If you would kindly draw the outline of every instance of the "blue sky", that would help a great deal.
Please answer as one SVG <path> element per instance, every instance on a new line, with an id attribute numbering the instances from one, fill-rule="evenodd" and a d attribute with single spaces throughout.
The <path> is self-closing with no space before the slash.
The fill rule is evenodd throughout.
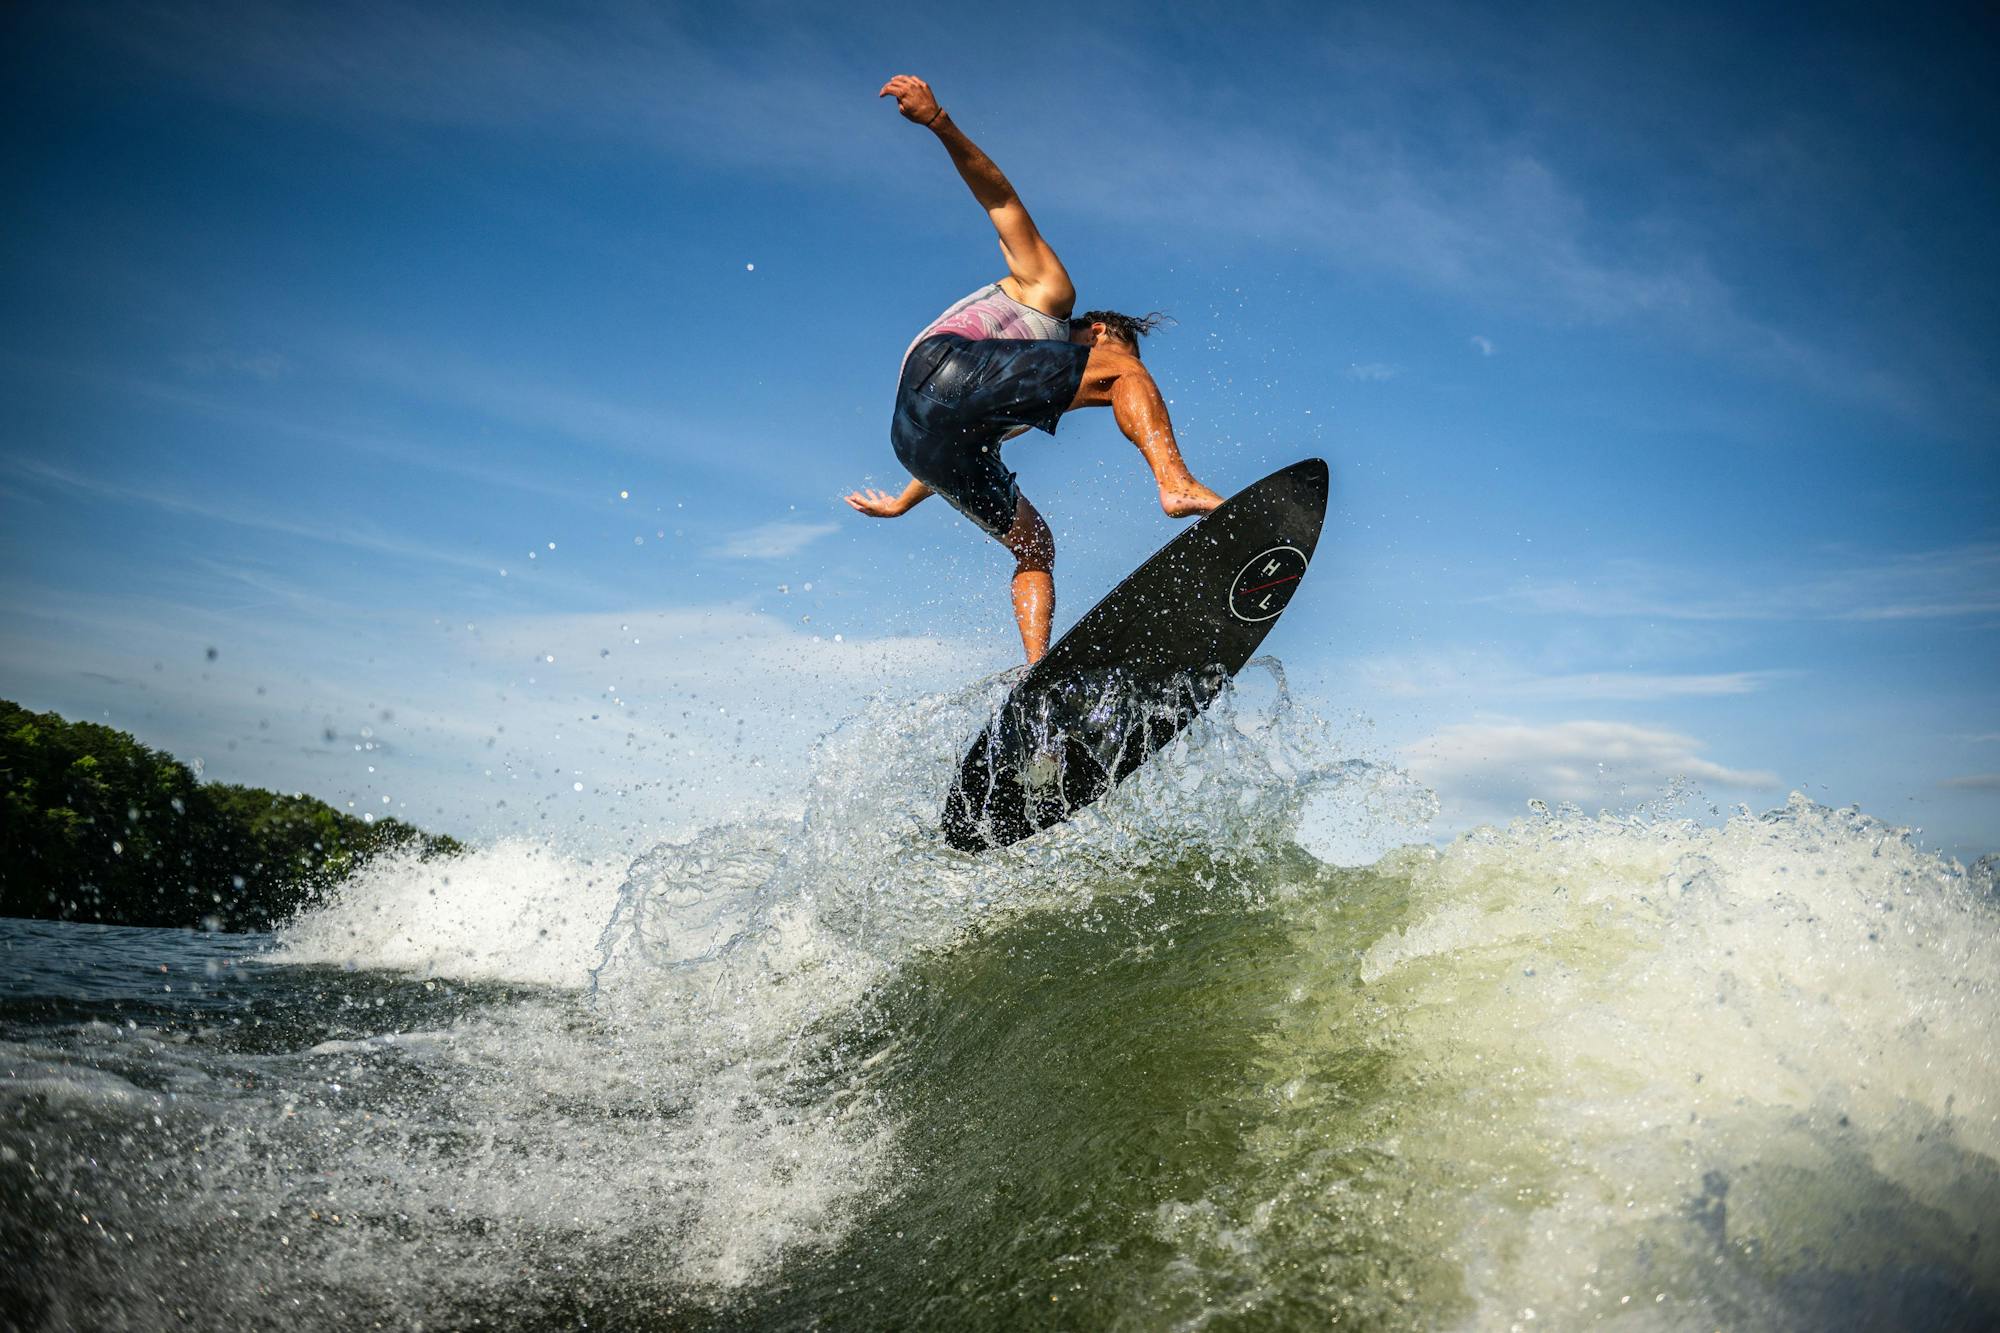
<path id="1" fill-rule="evenodd" d="M 947 687 L 1016 657 L 1001 553 L 940 504 L 893 522 L 863 521 L 838 502 L 848 488 L 901 482 L 885 436 L 897 357 L 935 311 L 1001 271 L 991 234 L 934 142 L 872 96 L 890 73 L 919 73 L 1014 179 L 1091 304 L 1176 315 L 1148 350 L 1196 472 L 1224 493 L 1308 453 L 1331 460 L 1337 494 L 1314 577 L 1270 644 L 1317 706 L 1439 791 L 1439 832 L 1521 813 L 1528 798 L 1627 806 L 1686 776 L 1719 805 L 1776 806 L 1792 788 L 1905 825 L 1965 857 L 2000 843 L 2000 384 L 1995 383 L 1996 25 L 1969 6 L 1895 11 L 1668 5 L 1174 6 L 1164 14 L 1025 4 L 988 18 L 945 6 L 329 6 L 11 6 L 6 19 L 0 272 L 0 691 L 31 706 L 115 722 L 227 779 L 298 789 L 475 836 L 525 830 L 613 840 L 799 802 L 806 743 L 869 696 Z M 1058 535 L 1059 629 L 1177 528 L 1152 508 L 1139 459 L 1100 412 L 1011 446 L 1008 459 Z"/>

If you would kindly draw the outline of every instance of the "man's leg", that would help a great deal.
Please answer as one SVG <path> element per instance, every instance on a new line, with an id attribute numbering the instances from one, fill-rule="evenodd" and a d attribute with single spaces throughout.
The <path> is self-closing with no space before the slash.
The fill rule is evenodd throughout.
<path id="1" fill-rule="evenodd" d="M 1018 498 L 1014 522 L 1000 539 L 1017 561 L 1011 584 L 1013 604 L 1028 664 L 1032 666 L 1047 651 L 1054 602 L 1053 567 L 1054 548 L 1052 532 L 1025 496 Z"/>
<path id="2" fill-rule="evenodd" d="M 1165 401 L 1157 385 L 1137 356 L 1112 342 L 1101 342 L 1091 347 L 1082 382 L 1070 408 L 1111 405 L 1119 428 L 1138 448 L 1155 477 L 1162 510 L 1174 518 L 1208 513 L 1221 504 L 1223 498 L 1194 478 L 1179 452 Z"/>

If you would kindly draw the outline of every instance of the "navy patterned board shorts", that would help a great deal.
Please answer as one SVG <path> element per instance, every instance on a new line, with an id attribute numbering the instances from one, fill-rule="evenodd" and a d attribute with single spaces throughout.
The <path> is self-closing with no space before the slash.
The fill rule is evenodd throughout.
<path id="1" fill-rule="evenodd" d="M 915 345 L 907 358 L 897 393 L 890 437 L 898 459 L 908 471 L 997 539 L 1013 525 L 1019 494 L 1013 475 L 1001 462 L 1003 436 L 1021 426 L 1052 433 L 1080 387 L 1090 350 L 1087 345 L 1055 340 L 968 339 L 955 334 L 937 334 Z"/>

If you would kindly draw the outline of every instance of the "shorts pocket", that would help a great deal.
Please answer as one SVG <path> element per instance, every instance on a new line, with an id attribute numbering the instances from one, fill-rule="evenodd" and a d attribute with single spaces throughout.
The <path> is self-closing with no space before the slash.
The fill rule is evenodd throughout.
<path id="1" fill-rule="evenodd" d="M 952 348 L 945 353 L 917 389 L 923 398 L 942 406 L 956 406 L 978 383 L 978 367 L 974 359 L 965 355 L 963 348 Z"/>

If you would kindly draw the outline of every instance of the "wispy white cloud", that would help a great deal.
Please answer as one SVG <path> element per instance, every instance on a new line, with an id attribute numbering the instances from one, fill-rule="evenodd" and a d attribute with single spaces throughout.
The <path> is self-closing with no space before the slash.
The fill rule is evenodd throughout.
<path id="1" fill-rule="evenodd" d="M 1487 653 L 1442 653 L 1425 656 L 1370 658 L 1356 664 L 1365 687 L 1372 693 L 1400 698 L 1476 695 L 1481 701 L 1532 700 L 1558 702 L 1613 701 L 1644 701 L 1732 696 L 1758 692 L 1797 674 L 1787 670 L 1749 670 L 1697 673 L 1622 671 L 1537 671 L 1517 661 Z"/>
<path id="2" fill-rule="evenodd" d="M 498 572 L 493 560 L 376 531 L 361 524 L 327 524 L 277 516 L 253 506 L 236 507 L 210 499 L 198 499 L 161 488 L 129 486 L 35 460 L 0 456 L 0 466 L 31 480 L 103 500 L 150 508 L 399 559 L 415 560 L 490 575 Z"/>
<path id="3" fill-rule="evenodd" d="M 1562 319 L 1640 320 L 1846 397 L 1864 395 L 1907 408 L 1908 393 L 1881 367 L 1860 366 L 1749 316 L 1686 227 L 1605 219 L 1533 142 L 1463 123 L 1450 153 L 1412 142 L 1394 118 L 1278 132 L 1187 95 L 1184 84 L 1151 71 L 1127 81 L 1133 91 L 1117 126 L 1080 126 L 1058 105 L 985 108 L 1049 150 L 1037 165 L 1038 209 L 1088 212 L 1121 225 L 1167 226 L 1296 245 L 1339 267 L 1389 273 L 1427 287 Z M 802 172 L 909 190 L 906 156 L 886 144 L 899 127 L 871 96 L 882 69 L 856 69 L 851 15 L 833 10 L 759 24 L 757 60 L 747 62 L 674 7 L 609 6 L 590 11 L 423 10 L 400 6 L 324 7 L 273 2 L 221 16 L 198 5 L 124 13 L 102 35 L 211 94 L 303 114 L 599 138 L 725 165 Z M 1054 83 L 1078 83 L 1135 60 L 1107 34 L 1081 34 Z M 896 38 L 948 36 L 935 18 L 906 15 L 894 21 Z M 784 106 L 783 117 L 740 115 L 743 106 Z M 1483 333 L 1471 342 L 1485 356 L 1498 350 Z"/>
<path id="4" fill-rule="evenodd" d="M 1402 373 L 1402 368 L 1394 364 L 1382 362 L 1352 363 L 1344 373 L 1347 379 L 1363 382 L 1383 382 L 1396 377 Z"/>
<path id="5" fill-rule="evenodd" d="M 568 482 L 557 468 L 506 467 L 462 448 L 441 447 L 405 432 L 376 426 L 346 428 L 327 424 L 323 419 L 269 410 L 227 396 L 150 378 L 106 371 L 90 365 L 8 354 L 6 360 L 37 375 L 59 377 L 88 387 L 95 392 L 138 400 L 155 410 L 164 409 L 235 428 L 207 436 L 210 443 L 222 447 L 234 437 L 250 448 L 270 438 L 297 440 L 322 448 L 394 459 L 398 463 L 475 482 L 577 504 L 595 504 L 609 498 L 603 491 L 587 491 Z M 409 367 L 421 358 L 404 359 L 404 376 L 421 375 Z M 286 375 L 300 374 L 299 366 L 288 361 Z"/>
<path id="6" fill-rule="evenodd" d="M 1492 340 L 1482 335 L 1472 335 L 1469 340 L 1469 344 L 1483 357 L 1493 357 L 1497 352 L 1497 348 Z"/>
<path id="7" fill-rule="evenodd" d="M 290 373 L 294 366 L 288 357 L 274 351 L 243 352 L 223 349 L 191 353 L 179 358 L 178 365 L 187 373 L 198 376 L 235 376 L 267 381 L 276 380 Z"/>
<path id="8" fill-rule="evenodd" d="M 630 456 L 641 469 L 656 469 L 668 461 L 681 476 L 711 468 L 738 485 L 750 480 L 781 488 L 796 484 L 798 469 L 783 447 L 761 437 L 740 418 L 697 416 L 680 405 L 549 378 L 518 366 L 481 364 L 425 347 L 385 348 L 376 340 L 330 340 L 326 355 L 343 370 L 405 399 L 468 413 L 529 441 L 561 441 Z"/>
<path id="9" fill-rule="evenodd" d="M 1715 589 L 1711 576 L 1644 561 L 1613 561 L 1591 579 L 1522 583 L 1490 600 L 1518 610 L 1567 615 L 1727 621 L 1845 620 L 1866 621 L 1937 619 L 2000 614 L 2000 543 L 1976 542 L 1927 551 L 1887 554 L 1861 564 L 1852 557 L 1837 566 L 1830 558 L 1820 570 L 1744 576 L 1728 589 Z"/>
<path id="10" fill-rule="evenodd" d="M 1447 161 L 1422 159 L 1393 134 L 1277 135 L 1243 124 L 1188 120 L 1172 106 L 1149 107 L 1150 134 L 1140 140 L 1086 132 L 1076 141 L 1086 152 L 1054 162 L 1059 193 L 1127 221 L 1287 240 L 1339 267 L 1387 273 L 1427 289 L 1483 301 L 1503 301 L 1537 316 L 1597 320 L 1641 319 L 1714 337 L 1721 330 L 1738 339 L 1755 329 L 1736 311 L 1734 297 L 1699 253 L 1637 246 L 1632 260 L 1613 263 L 1585 240 L 1592 214 L 1578 193 L 1528 146 L 1495 140 Z M 1187 210 L 1180 199 L 1209 200 L 1201 210 Z"/>
<path id="11" fill-rule="evenodd" d="M 1767 790 L 1779 785 L 1777 776 L 1767 771 L 1734 768 L 1702 756 L 1703 742 L 1682 733 L 1615 721 L 1579 720 L 1543 725 L 1509 721 L 1452 724 L 1402 749 L 1412 772 L 1438 789 L 1442 799 L 1462 798 L 1516 809 L 1529 798 L 1585 803 L 1625 804 L 1634 793 L 1659 790 L 1677 779 L 1690 779 L 1707 787 L 1734 790 Z"/>
<path id="12" fill-rule="evenodd" d="M 1510 692 L 1520 697 L 1553 700 L 1606 700 L 1645 701 L 1678 698 L 1704 698 L 1754 693 L 1794 674 L 1785 670 L 1705 673 L 1586 672 L 1547 676 L 1518 682 Z"/>
<path id="13" fill-rule="evenodd" d="M 451 359 L 434 348 L 390 348 L 358 343 L 332 351 L 347 369 L 420 400 L 445 404 L 527 431 L 646 456 L 659 456 L 691 434 L 685 418 L 663 407 L 614 397 L 595 390 L 551 382 L 522 372 L 519 368 L 481 366 Z"/>
<path id="14" fill-rule="evenodd" d="M 967 641 L 936 635 L 851 636 L 734 605 L 657 607 L 613 614 L 503 616 L 481 624 L 477 656 L 490 664 L 526 661 L 543 684 L 572 685 L 580 696 L 600 692 L 638 698 L 692 694 L 727 703 L 732 714 L 756 710 L 772 716 L 809 718 L 805 732 L 830 724 L 862 693 L 901 681 L 932 687 L 961 681 L 988 650 Z"/>
<path id="15" fill-rule="evenodd" d="M 815 541 L 837 531 L 837 524 L 790 521 L 778 521 L 760 525 L 733 535 L 713 550 L 715 555 L 731 559 L 775 559 L 793 556 Z"/>
<path id="16" fill-rule="evenodd" d="M 125 12 L 100 24 L 104 38 L 220 97 L 307 114 L 457 127 L 500 128 L 560 136 L 582 132 L 667 146 L 713 158 L 825 166 L 851 160 L 852 129 L 873 113 L 872 86 L 857 91 L 829 73 L 828 49 L 797 22 L 784 35 L 765 29 L 757 62 L 703 39 L 702 22 L 680 7 L 607 4 L 566 11 L 492 7 L 446 10 L 363 4 L 335 10 L 281 0 L 247 9 L 201 4 Z M 753 105 L 787 108 L 790 135 L 741 110 Z"/>

